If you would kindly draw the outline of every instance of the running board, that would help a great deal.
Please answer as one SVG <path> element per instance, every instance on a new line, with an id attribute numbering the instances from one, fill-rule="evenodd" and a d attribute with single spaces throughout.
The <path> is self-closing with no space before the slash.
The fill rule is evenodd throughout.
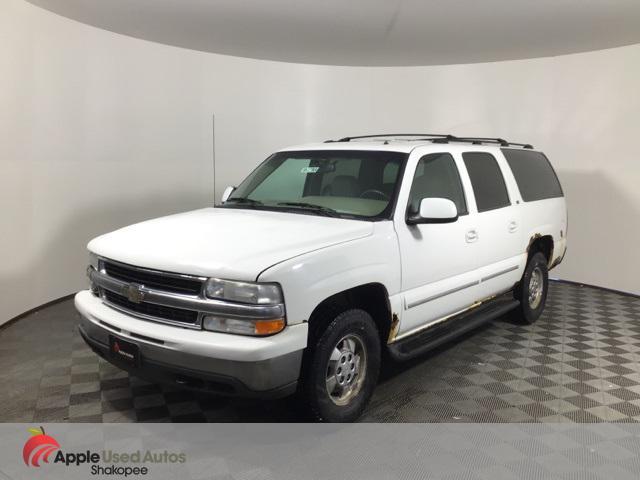
<path id="1" fill-rule="evenodd" d="M 388 350 L 392 358 L 399 361 L 407 360 L 431 350 L 510 311 L 519 306 L 519 301 L 514 299 L 512 292 L 508 292 L 461 314 L 427 328 L 412 335 L 387 345 Z"/>

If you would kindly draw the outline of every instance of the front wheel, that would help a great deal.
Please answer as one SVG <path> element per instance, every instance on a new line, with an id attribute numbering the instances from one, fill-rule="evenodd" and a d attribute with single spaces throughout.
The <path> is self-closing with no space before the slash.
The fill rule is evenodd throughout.
<path id="1" fill-rule="evenodd" d="M 330 422 L 351 422 L 359 417 L 368 403 L 377 382 L 379 372 L 381 351 L 379 335 L 375 323 L 368 313 L 359 309 L 352 309 L 341 313 L 332 320 L 313 345 L 309 346 L 302 382 L 302 392 L 312 412 L 317 419 Z"/>
<path id="2" fill-rule="evenodd" d="M 547 260 L 543 253 L 538 252 L 531 257 L 528 262 L 519 287 L 517 296 L 520 301 L 519 317 L 524 323 L 533 324 L 540 316 L 544 309 L 546 301 L 548 289 L 548 273 Z"/>

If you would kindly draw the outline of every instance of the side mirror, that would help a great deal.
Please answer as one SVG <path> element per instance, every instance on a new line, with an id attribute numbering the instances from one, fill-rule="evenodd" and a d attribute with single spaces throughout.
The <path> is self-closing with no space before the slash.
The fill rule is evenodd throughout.
<path id="1" fill-rule="evenodd" d="M 236 187 L 234 186 L 228 186 L 224 191 L 221 199 L 222 203 L 226 202 L 227 200 L 234 191 L 235 191 Z"/>
<path id="2" fill-rule="evenodd" d="M 406 222 L 407 224 L 411 225 L 427 223 L 450 223 L 455 222 L 458 218 L 458 214 L 456 206 L 452 200 L 441 198 L 423 198 L 420 203 L 419 213 L 407 217 Z"/>

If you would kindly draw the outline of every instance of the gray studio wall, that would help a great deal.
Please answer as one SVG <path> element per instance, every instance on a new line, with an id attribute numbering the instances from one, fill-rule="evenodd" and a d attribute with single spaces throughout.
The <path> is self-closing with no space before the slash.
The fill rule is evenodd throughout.
<path id="1" fill-rule="evenodd" d="M 440 67 L 374 68 L 301 65 L 251 60 L 196 52 L 129 38 L 74 22 L 19 0 L 3 0 L 0 9 L 0 324 L 30 308 L 85 287 L 86 244 L 91 237 L 140 220 L 213 204 L 212 115 L 216 116 L 216 181 L 218 197 L 226 184 L 235 184 L 269 153 L 281 146 L 358 133 L 386 131 L 429 131 L 501 137 L 531 142 L 545 150 L 556 166 L 570 206 L 569 253 L 553 276 L 640 293 L 636 273 L 640 268 L 636 244 L 640 236 L 640 168 L 632 141 L 638 134 L 640 107 L 640 45 L 545 59 Z"/>

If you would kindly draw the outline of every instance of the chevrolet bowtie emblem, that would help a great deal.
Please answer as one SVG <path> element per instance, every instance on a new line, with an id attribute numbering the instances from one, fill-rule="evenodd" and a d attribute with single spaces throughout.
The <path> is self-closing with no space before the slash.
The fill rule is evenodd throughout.
<path id="1" fill-rule="evenodd" d="M 145 294 L 141 285 L 135 284 L 130 284 L 122 287 L 122 294 L 127 297 L 130 302 L 138 304 L 142 302 L 145 298 Z"/>

